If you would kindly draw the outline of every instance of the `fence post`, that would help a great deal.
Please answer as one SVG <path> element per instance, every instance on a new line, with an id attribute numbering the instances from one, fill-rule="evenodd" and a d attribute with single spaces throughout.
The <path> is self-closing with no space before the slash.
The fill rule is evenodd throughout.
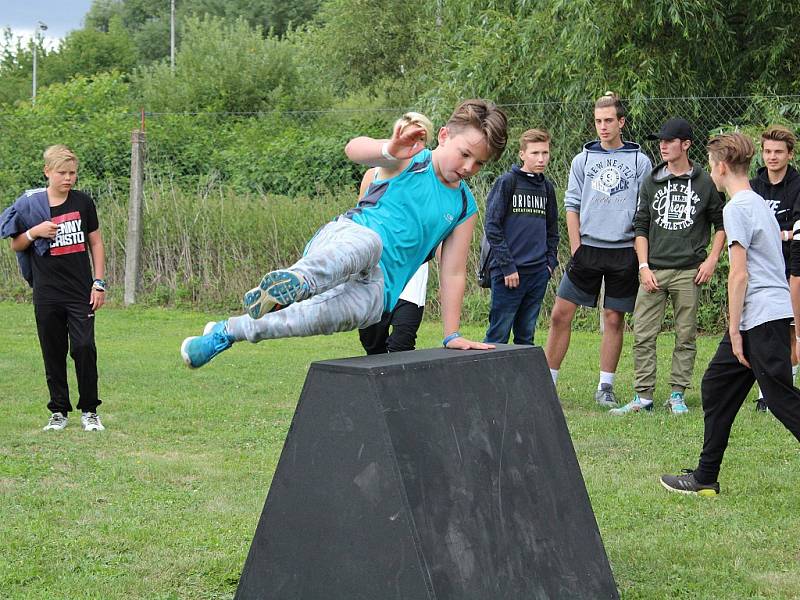
<path id="1" fill-rule="evenodd" d="M 136 303 L 136 295 L 140 285 L 141 275 L 140 271 L 142 232 L 142 217 L 144 166 L 145 132 L 141 130 L 133 130 L 131 137 L 131 168 L 128 223 L 126 241 L 124 290 L 124 304 L 127 306 Z"/>

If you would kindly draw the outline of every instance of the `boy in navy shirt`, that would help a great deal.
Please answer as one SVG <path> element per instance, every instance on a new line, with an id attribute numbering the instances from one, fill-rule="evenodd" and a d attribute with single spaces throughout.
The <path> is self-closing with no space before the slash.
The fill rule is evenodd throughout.
<path id="1" fill-rule="evenodd" d="M 554 186 L 543 174 L 550 159 L 550 133 L 540 129 L 530 129 L 521 136 L 519 156 L 523 166 L 515 166 L 497 180 L 488 196 L 485 226 L 485 234 L 491 248 L 490 272 L 492 297 L 488 328 L 485 339 L 486 343 L 507 343 L 513 327 L 515 344 L 532 345 L 538 316 L 547 285 L 557 263 L 557 248 L 559 239 L 557 207 Z"/>

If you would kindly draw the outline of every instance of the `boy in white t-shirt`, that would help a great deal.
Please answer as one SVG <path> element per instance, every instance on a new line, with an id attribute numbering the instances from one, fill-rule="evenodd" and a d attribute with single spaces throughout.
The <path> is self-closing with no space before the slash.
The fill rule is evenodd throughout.
<path id="1" fill-rule="evenodd" d="M 704 441 L 697 468 L 676 476 L 663 475 L 660 482 L 669 491 L 715 497 L 721 491 L 717 479 L 734 420 L 753 384 L 756 380 L 764 393 L 769 408 L 778 420 L 800 441 L 800 390 L 792 386 L 790 321 L 793 315 L 789 287 L 786 282 L 778 223 L 762 197 L 752 191 L 746 174 L 755 151 L 752 140 L 739 133 L 715 136 L 708 145 L 711 176 L 718 189 L 727 193 L 730 198 L 722 213 L 729 248 L 730 266 L 728 282 L 729 327 L 703 377 L 701 390 L 705 424 Z"/>

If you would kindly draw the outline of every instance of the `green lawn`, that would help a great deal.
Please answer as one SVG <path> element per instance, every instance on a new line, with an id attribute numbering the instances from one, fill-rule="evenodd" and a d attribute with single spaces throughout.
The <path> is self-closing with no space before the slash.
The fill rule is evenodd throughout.
<path id="1" fill-rule="evenodd" d="M 239 345 L 199 371 L 188 371 L 181 363 L 177 349 L 184 336 L 199 331 L 211 315 L 159 309 L 103 309 L 98 316 L 97 334 L 104 433 L 83 433 L 74 414 L 65 432 L 45 432 L 47 393 L 31 306 L 0 303 L 0 403 L 0 548 L 0 597 L 22 599 L 191 599 L 232 598 L 310 361 L 360 354 L 356 334 Z M 560 395 L 591 500 L 622 598 L 630 599 L 685 598 L 800 598 L 800 447 L 772 415 L 757 414 L 748 402 L 737 420 L 721 476 L 722 495 L 712 500 L 666 493 L 657 482 L 660 474 L 695 465 L 703 435 L 698 389 L 688 391 L 689 416 L 675 419 L 664 411 L 625 418 L 612 418 L 591 402 L 597 375 L 597 334 L 577 333 L 559 379 Z M 632 384 L 630 340 L 627 336 L 616 387 L 627 398 Z M 716 337 L 699 341 L 697 383 L 716 345 Z M 667 393 L 665 379 L 672 336 L 663 335 L 659 393 Z M 436 346 L 441 338 L 438 323 L 423 325 L 420 347 Z M 482 329 L 467 326 L 465 334 L 480 337 Z"/>

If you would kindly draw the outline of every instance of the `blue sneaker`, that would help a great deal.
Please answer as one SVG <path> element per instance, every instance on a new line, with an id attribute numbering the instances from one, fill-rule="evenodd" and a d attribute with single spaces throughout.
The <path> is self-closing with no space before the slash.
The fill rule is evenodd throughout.
<path id="1" fill-rule="evenodd" d="M 302 299 L 308 291 L 308 286 L 300 274 L 286 270 L 278 270 L 266 274 L 258 286 L 247 292 L 243 298 L 243 304 L 246 312 L 252 319 L 257 319 L 269 313 L 283 308 Z"/>
<path id="2" fill-rule="evenodd" d="M 209 322 L 204 329 L 204 335 L 186 338 L 181 345 L 181 355 L 185 364 L 190 368 L 198 368 L 206 364 L 217 355 L 232 346 L 234 341 L 227 331 L 227 319 L 219 322 Z"/>
<path id="3" fill-rule="evenodd" d="M 672 392 L 669 399 L 668 403 L 671 414 L 680 415 L 688 413 L 689 410 L 685 403 L 684 398 L 684 394 L 681 392 Z"/>
<path id="4" fill-rule="evenodd" d="M 653 401 L 642 400 L 637 394 L 632 401 L 621 407 L 609 410 L 609 414 L 617 416 L 623 416 L 630 413 L 649 412 L 653 410 Z"/>

